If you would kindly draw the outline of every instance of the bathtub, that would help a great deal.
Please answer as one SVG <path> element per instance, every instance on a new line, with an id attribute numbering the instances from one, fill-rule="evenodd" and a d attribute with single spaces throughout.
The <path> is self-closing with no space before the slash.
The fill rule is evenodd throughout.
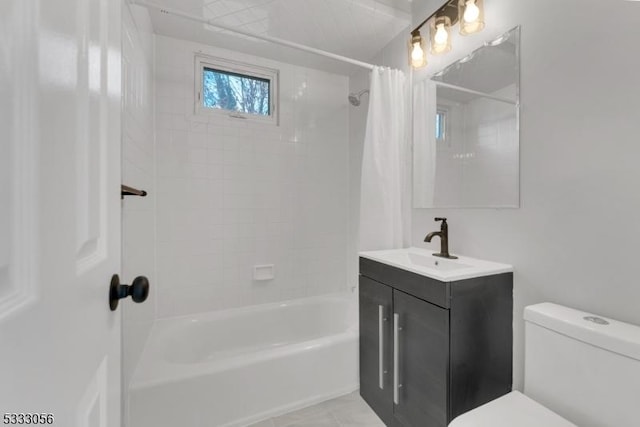
<path id="1" fill-rule="evenodd" d="M 353 295 L 332 295 L 196 315 L 158 320 L 155 324 L 130 385 L 129 427 L 227 427 L 244 426 L 356 390 L 358 386 L 357 333 L 357 317 Z"/>

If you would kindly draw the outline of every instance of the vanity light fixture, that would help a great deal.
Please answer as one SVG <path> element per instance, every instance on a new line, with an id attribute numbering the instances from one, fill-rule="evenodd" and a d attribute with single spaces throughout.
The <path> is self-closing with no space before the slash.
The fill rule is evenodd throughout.
<path id="1" fill-rule="evenodd" d="M 449 0 L 413 30 L 409 44 L 410 65 L 414 68 L 419 68 L 427 66 L 425 42 L 419 31 L 425 24 L 429 23 L 430 31 L 430 50 L 432 54 L 436 55 L 448 52 L 452 49 L 452 27 L 460 22 L 460 35 L 468 35 L 481 31 L 484 27 L 484 0 Z"/>

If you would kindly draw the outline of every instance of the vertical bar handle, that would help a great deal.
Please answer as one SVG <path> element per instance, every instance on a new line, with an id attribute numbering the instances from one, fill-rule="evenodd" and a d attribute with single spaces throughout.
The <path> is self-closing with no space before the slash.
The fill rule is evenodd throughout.
<path id="1" fill-rule="evenodd" d="M 379 316 L 378 322 L 379 330 L 379 388 L 384 390 L 384 323 L 386 320 L 384 317 L 384 306 L 379 304 L 379 308 L 378 312 Z"/>
<path id="2" fill-rule="evenodd" d="M 394 372 L 393 379 L 394 385 L 393 396 L 394 404 L 399 405 L 399 389 L 403 386 L 400 382 L 399 374 L 399 333 L 402 329 L 399 323 L 399 314 L 394 312 L 394 353 L 393 368 Z"/>

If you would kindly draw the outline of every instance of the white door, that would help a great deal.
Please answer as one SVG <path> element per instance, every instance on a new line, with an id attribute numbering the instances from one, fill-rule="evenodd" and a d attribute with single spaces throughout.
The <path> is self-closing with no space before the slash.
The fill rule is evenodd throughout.
<path id="1" fill-rule="evenodd" d="M 108 301 L 110 277 L 120 269 L 120 74 L 120 0 L 1 0 L 0 5 L 0 425 L 45 423 L 54 419 L 53 425 L 64 427 L 115 427 L 120 425 L 120 311 L 110 312 Z M 5 417 L 5 413 L 53 414 L 36 420 L 29 416 Z"/>

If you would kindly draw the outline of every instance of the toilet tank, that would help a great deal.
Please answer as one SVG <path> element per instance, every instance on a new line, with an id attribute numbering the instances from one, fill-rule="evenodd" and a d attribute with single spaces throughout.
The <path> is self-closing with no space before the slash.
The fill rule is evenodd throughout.
<path id="1" fill-rule="evenodd" d="M 550 303 L 545 303 L 527 307 L 524 314 L 526 339 L 525 360 L 525 394 L 572 422 L 582 427 L 625 427 L 640 426 L 640 327 L 609 319 Z"/>

